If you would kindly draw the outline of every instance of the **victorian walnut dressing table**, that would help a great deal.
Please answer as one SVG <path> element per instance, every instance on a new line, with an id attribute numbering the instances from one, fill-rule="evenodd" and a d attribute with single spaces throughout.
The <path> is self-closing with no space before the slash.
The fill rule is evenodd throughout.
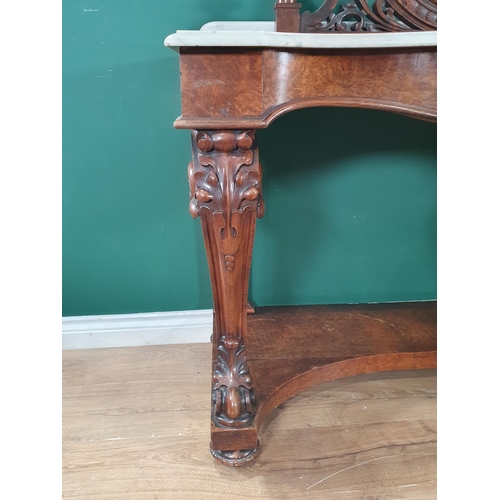
<path id="1" fill-rule="evenodd" d="M 436 122 L 436 56 L 437 0 L 376 0 L 370 4 L 365 0 L 338 5 L 338 0 L 327 0 L 316 13 L 300 12 L 301 5 L 292 0 L 281 0 L 275 4 L 276 23 L 209 23 L 199 31 L 180 31 L 166 38 L 165 45 L 179 51 L 183 113 L 174 123 L 175 128 L 192 129 L 192 158 L 188 170 L 191 198 L 189 207 L 192 217 L 200 217 L 211 278 L 214 302 L 211 449 L 213 456 L 226 465 L 241 465 L 255 457 L 258 449 L 258 429 L 271 410 L 292 396 L 314 385 L 355 374 L 436 367 L 436 303 L 418 303 L 262 308 L 257 318 L 246 315 L 253 312 L 248 303 L 248 285 L 256 218 L 265 215 L 256 129 L 265 128 L 280 115 L 296 109 L 317 106 L 337 106 L 379 109 Z"/>

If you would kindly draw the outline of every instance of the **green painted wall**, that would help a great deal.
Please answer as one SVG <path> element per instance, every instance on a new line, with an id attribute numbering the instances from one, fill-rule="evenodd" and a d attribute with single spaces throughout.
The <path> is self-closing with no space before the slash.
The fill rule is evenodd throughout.
<path id="1" fill-rule="evenodd" d="M 273 0 L 234 1 L 175 0 L 142 2 L 127 0 L 64 0 L 63 9 L 63 316 L 179 310 L 211 308 L 211 293 L 199 222 L 192 220 L 188 212 L 187 164 L 190 158 L 189 132 L 174 130 L 171 123 L 180 113 L 178 56 L 163 46 L 164 37 L 178 29 L 197 29 L 211 20 L 272 20 Z M 266 217 L 258 221 L 250 293 L 257 305 L 398 301 L 436 298 L 436 125 L 378 111 L 324 108 L 296 111 L 277 120 L 258 135 L 263 168 Z M 302 3 L 309 9 L 322 2 Z"/>

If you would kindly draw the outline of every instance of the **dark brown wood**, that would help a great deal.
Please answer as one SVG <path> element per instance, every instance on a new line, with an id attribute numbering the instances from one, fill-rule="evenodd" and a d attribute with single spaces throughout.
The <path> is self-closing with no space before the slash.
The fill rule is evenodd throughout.
<path id="1" fill-rule="evenodd" d="M 263 106 L 266 119 L 270 122 L 284 113 L 298 108 L 316 106 L 359 107 L 382 109 L 418 117 L 425 117 L 431 119 L 435 116 L 436 104 L 436 49 L 409 48 L 401 49 L 375 49 L 363 51 L 349 50 L 325 51 L 321 50 L 265 51 L 263 58 L 264 91 L 263 96 Z"/>
<path id="2" fill-rule="evenodd" d="M 249 319 L 248 284 L 256 218 L 263 216 L 262 179 L 255 130 L 266 127 L 279 116 L 292 110 L 315 106 L 336 106 L 380 109 L 430 121 L 436 121 L 436 47 L 422 47 L 373 49 L 304 49 L 180 47 L 182 116 L 175 121 L 175 128 L 192 128 L 193 159 L 188 168 L 191 194 L 190 211 L 193 217 L 200 217 L 209 265 L 214 300 L 213 367 L 211 425 L 211 448 L 213 456 L 225 465 L 238 466 L 254 459 L 259 446 L 258 433 L 264 419 L 274 407 L 301 391 L 327 381 L 359 374 L 385 371 L 433 368 L 436 364 L 435 304 L 400 304 L 368 306 L 322 306 L 299 309 L 263 309 Z M 430 0 L 406 1 L 387 0 L 394 12 L 404 4 L 406 12 L 430 22 L 420 7 L 429 4 Z M 369 21 L 389 24 L 401 22 L 377 1 L 366 15 Z M 332 25 L 342 28 L 342 22 L 355 19 L 361 32 L 366 23 L 349 3 Z M 298 3 L 279 2 L 276 12 L 298 14 Z M 288 30 L 293 30 L 292 22 L 286 20 Z"/>
<path id="3" fill-rule="evenodd" d="M 332 380 L 366 373 L 413 369 L 435 368 L 437 347 L 436 302 L 413 303 L 279 307 L 268 307 L 258 308 L 256 316 L 248 319 L 248 363 L 255 377 L 254 387 L 258 413 L 257 426 L 261 424 L 271 410 L 292 396 L 310 387 Z"/>
<path id="4" fill-rule="evenodd" d="M 275 6 L 275 31 L 280 32 L 292 32 L 296 33 L 301 31 L 301 19 L 300 10 L 303 4 L 297 3 L 293 0 L 278 0 Z"/>
<path id="5" fill-rule="evenodd" d="M 277 50 L 266 48 L 259 50 L 239 48 L 232 49 L 206 48 L 182 49 L 180 53 L 182 100 L 182 116 L 173 124 L 177 128 L 201 129 L 240 128 L 265 128 L 282 114 L 301 108 L 317 106 L 360 107 L 385 110 L 429 121 L 437 121 L 437 54 L 435 46 L 414 48 L 366 49 L 349 50 L 345 49 L 283 49 Z"/>
<path id="6" fill-rule="evenodd" d="M 278 2 L 275 7 L 276 31 L 291 31 L 321 33 L 366 32 L 428 31 L 437 30 L 437 0 L 376 0 L 372 3 L 365 0 L 356 0 L 339 4 L 339 0 L 326 0 L 320 8 L 313 13 L 306 11 L 300 17 L 300 8 L 293 0 L 289 0 L 285 3 Z M 294 8 L 293 12 L 297 11 L 299 29 L 296 28 L 297 19 L 290 20 L 289 9 L 282 8 L 286 6 Z"/>
<path id="7" fill-rule="evenodd" d="M 184 48 L 181 52 L 180 60 L 182 107 L 183 116 L 187 117 L 208 118 L 219 118 L 222 122 L 233 117 L 262 116 L 262 52 L 255 50 L 222 49 Z M 190 124 L 189 128 L 198 128 Z"/>
<path id="8" fill-rule="evenodd" d="M 252 425 L 255 413 L 255 403 L 252 385 L 253 381 L 246 360 L 246 323 L 248 303 L 248 281 L 256 218 L 263 215 L 264 207 L 261 188 L 261 171 L 254 131 L 221 130 L 217 131 L 192 131 L 193 158 L 188 171 L 191 193 L 190 212 L 193 217 L 200 216 L 213 286 L 214 312 L 212 412 L 212 427 L 226 429 L 241 429 Z M 233 448 L 227 457 L 216 447 L 213 454 L 218 458 L 238 463 L 252 458 L 255 453 Z M 256 435 L 249 449 L 256 450 L 257 442 Z"/>
<path id="9" fill-rule="evenodd" d="M 248 319 L 247 343 L 248 351 L 246 363 L 252 373 L 256 416 L 251 425 L 243 429 L 229 430 L 212 426 L 212 448 L 214 456 L 228 465 L 242 465 L 245 461 L 255 459 L 259 429 L 270 412 L 289 398 L 311 387 L 333 380 L 356 375 L 379 372 L 436 368 L 436 302 L 416 303 L 282 307 L 267 307 L 259 308 L 256 315 Z"/>

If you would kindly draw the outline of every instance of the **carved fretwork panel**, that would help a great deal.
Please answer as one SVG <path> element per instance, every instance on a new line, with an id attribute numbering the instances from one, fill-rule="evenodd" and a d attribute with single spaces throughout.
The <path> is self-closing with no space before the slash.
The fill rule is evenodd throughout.
<path id="1" fill-rule="evenodd" d="M 372 4 L 367 0 L 357 0 L 343 4 L 336 10 L 340 0 L 326 0 L 322 6 L 314 13 L 308 11 L 303 13 L 301 19 L 301 32 L 394 32 L 420 30 L 429 31 L 437 29 L 437 0 L 375 0 Z"/>
<path id="2" fill-rule="evenodd" d="M 214 360 L 212 420 L 217 427 L 239 428 L 251 425 L 254 413 L 254 402 L 251 376 L 246 362 L 245 345 L 249 274 L 256 219 L 263 216 L 264 208 L 261 183 L 261 169 L 258 158 L 258 152 L 254 130 L 224 130 L 220 131 L 192 131 L 193 159 L 189 166 L 190 200 L 190 213 L 195 218 L 199 216 L 201 220 L 212 283 L 214 303 Z"/>

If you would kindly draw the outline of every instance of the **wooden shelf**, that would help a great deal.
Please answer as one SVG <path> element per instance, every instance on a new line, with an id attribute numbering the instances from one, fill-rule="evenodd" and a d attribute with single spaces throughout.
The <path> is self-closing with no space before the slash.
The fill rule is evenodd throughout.
<path id="1" fill-rule="evenodd" d="M 237 442 L 243 451 L 247 443 L 254 443 L 258 435 L 259 428 L 272 409 L 298 393 L 314 386 L 333 380 L 360 374 L 401 370 L 436 368 L 437 331 L 436 326 L 437 309 L 435 301 L 385 304 L 305 306 L 295 307 L 256 307 L 256 314 L 248 317 L 247 348 L 247 363 L 252 375 L 256 406 L 256 416 L 251 426 L 234 430 L 220 429 L 212 424 L 212 449 L 224 450 L 227 445 L 233 448 Z"/>

